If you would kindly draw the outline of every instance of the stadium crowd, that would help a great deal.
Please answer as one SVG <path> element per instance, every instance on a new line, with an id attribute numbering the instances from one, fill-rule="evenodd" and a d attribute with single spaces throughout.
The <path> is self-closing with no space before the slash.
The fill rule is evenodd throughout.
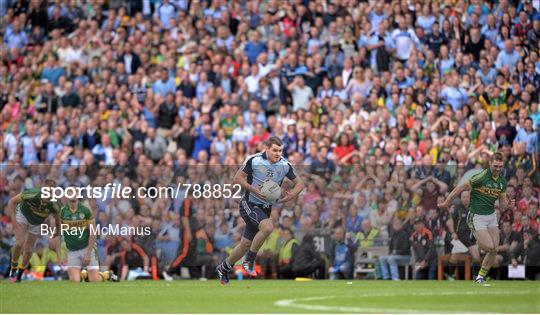
<path id="1" fill-rule="evenodd" d="M 474 247 L 463 218 L 469 198 L 463 194 L 447 212 L 436 205 L 473 168 L 486 167 L 491 153 L 501 150 L 507 159 L 504 174 L 508 181 L 509 209 L 497 209 L 502 234 L 498 262 L 500 266 L 524 264 L 532 278 L 540 265 L 540 194 L 539 157 L 540 17 L 538 1 L 480 0 L 434 1 L 286 0 L 144 0 L 121 1 L 109 0 L 5 0 L 0 2 L 0 197 L 0 272 L 9 266 L 9 249 L 13 242 L 11 219 L 4 211 L 8 200 L 24 188 L 40 186 L 45 178 L 55 178 L 61 186 L 101 186 L 114 182 L 135 187 L 167 186 L 176 183 L 228 183 L 248 155 L 261 151 L 265 140 L 274 134 L 284 141 L 284 154 L 308 185 L 297 201 L 275 205 L 272 215 L 277 228 L 262 248 L 258 260 L 263 277 L 353 277 L 357 258 L 369 247 L 386 246 L 390 249 L 377 260 L 379 278 L 399 279 L 397 266 L 413 262 L 416 278 L 434 278 L 438 256 L 452 252 L 452 240 L 459 239 L 468 247 Z M 188 266 L 191 277 L 212 276 L 214 267 L 240 238 L 244 223 L 238 214 L 238 199 L 212 198 L 179 198 L 118 199 L 98 201 L 96 223 L 152 227 L 152 235 L 129 238 L 102 237 L 97 241 L 103 267 L 152 269 L 154 277 L 170 277 Z M 32 259 L 38 272 L 54 261 L 46 242 L 38 245 Z M 331 235 L 331 246 L 323 251 L 316 235 Z"/>

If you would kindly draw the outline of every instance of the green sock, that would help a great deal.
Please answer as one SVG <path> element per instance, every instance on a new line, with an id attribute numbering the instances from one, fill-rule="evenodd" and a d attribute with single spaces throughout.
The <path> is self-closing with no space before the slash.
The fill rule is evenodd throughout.
<path id="1" fill-rule="evenodd" d="M 489 271 L 489 268 L 486 268 L 482 267 L 479 272 L 479 275 L 483 277 L 486 277 Z"/>

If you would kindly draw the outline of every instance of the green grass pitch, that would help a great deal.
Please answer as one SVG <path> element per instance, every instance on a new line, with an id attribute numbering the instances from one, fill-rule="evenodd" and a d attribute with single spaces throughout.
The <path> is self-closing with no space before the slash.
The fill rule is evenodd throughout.
<path id="1" fill-rule="evenodd" d="M 424 313 L 540 313 L 540 282 L 520 281 L 492 281 L 489 287 L 480 286 L 470 281 L 404 281 L 400 282 L 382 281 L 311 281 L 307 282 L 259 280 L 243 281 L 232 281 L 228 287 L 221 286 L 217 280 L 203 281 L 137 281 L 114 283 L 70 283 L 66 281 L 58 282 L 25 282 L 16 284 L 0 281 L 0 313 Z"/>

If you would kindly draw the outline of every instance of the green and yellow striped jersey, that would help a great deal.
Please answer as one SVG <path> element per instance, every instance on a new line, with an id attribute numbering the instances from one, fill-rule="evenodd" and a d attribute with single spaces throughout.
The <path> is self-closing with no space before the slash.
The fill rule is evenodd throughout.
<path id="1" fill-rule="evenodd" d="M 59 213 L 60 209 L 60 203 L 56 201 L 48 201 L 41 198 L 40 188 L 32 188 L 30 189 L 26 189 L 20 194 L 21 200 L 19 207 L 22 213 L 30 224 L 35 225 L 39 225 L 43 223 L 47 217 L 51 214 Z"/>
<path id="2" fill-rule="evenodd" d="M 77 234 L 69 233 L 64 233 L 64 239 L 68 250 L 73 251 L 79 250 L 87 247 L 88 245 L 90 233 L 90 226 L 94 219 L 92 211 L 79 201 L 76 208 L 73 212 L 68 205 L 63 206 L 60 213 L 62 224 L 67 224 L 68 229 L 77 228 Z M 79 228 L 83 228 L 82 233 L 79 233 Z"/>
<path id="3" fill-rule="evenodd" d="M 507 182 L 505 178 L 500 175 L 495 179 L 490 169 L 489 168 L 471 177 L 471 178 L 468 182 L 471 188 L 471 193 L 470 198 L 471 202 L 470 207 L 470 212 L 475 214 L 484 215 L 488 215 L 495 212 L 494 206 L 495 202 L 500 196 L 506 192 Z"/>

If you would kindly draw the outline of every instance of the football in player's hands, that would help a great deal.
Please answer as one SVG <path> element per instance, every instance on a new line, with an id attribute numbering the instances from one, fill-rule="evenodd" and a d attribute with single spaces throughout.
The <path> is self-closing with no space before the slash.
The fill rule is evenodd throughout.
<path id="1" fill-rule="evenodd" d="M 260 190 L 263 195 L 264 195 L 266 200 L 270 202 L 275 202 L 280 199 L 282 193 L 281 188 L 278 183 L 275 182 L 271 180 L 267 180 L 261 185 Z"/>

